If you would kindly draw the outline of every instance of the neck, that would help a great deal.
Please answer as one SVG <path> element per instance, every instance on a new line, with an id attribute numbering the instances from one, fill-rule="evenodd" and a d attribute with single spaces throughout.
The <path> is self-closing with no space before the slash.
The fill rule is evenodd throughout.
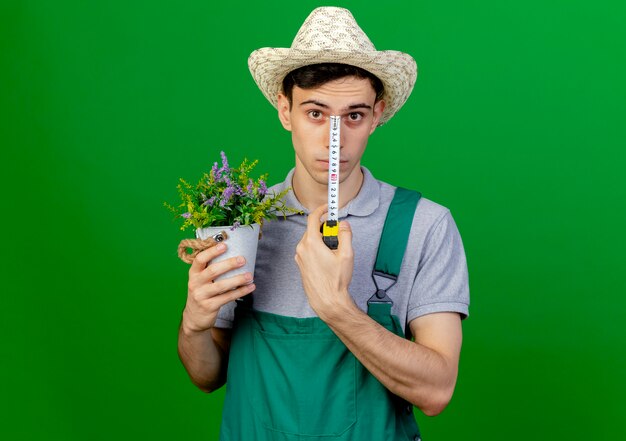
<path id="1" fill-rule="evenodd" d="M 328 187 L 327 183 L 322 184 L 313 179 L 307 171 L 300 164 L 296 164 L 296 169 L 293 176 L 292 183 L 292 187 L 295 195 L 298 200 L 307 210 L 312 211 L 328 202 Z M 358 163 L 350 173 L 340 182 L 339 193 L 339 207 L 342 208 L 358 194 L 364 179 L 364 175 Z"/>

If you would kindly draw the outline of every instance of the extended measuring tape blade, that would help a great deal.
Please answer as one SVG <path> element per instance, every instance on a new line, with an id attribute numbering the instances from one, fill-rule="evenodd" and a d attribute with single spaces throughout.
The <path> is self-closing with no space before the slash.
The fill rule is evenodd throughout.
<path id="1" fill-rule="evenodd" d="M 339 201 L 339 184 L 340 162 L 340 136 L 341 116 L 330 116 L 329 150 L 328 175 L 328 215 L 327 220 L 322 227 L 322 231 L 324 243 L 331 249 L 336 249 L 338 246 L 338 223 Z"/>

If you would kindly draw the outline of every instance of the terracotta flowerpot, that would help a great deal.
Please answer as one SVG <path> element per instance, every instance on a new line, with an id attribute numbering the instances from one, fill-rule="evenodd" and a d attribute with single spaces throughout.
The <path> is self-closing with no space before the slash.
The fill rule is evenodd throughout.
<path id="1" fill-rule="evenodd" d="M 226 252 L 214 259 L 213 262 L 218 262 L 236 256 L 243 256 L 246 260 L 246 264 L 242 267 L 228 272 L 216 278 L 217 280 L 248 272 L 254 273 L 259 235 L 260 225 L 258 224 L 240 226 L 231 231 L 231 226 L 208 227 L 196 230 L 196 238 L 203 239 L 214 236 L 222 231 L 226 232 L 228 236 L 224 243 L 228 246 Z"/>

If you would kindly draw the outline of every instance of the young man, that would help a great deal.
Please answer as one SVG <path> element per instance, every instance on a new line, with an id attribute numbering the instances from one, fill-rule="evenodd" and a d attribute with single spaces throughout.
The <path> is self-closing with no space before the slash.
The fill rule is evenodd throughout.
<path id="1" fill-rule="evenodd" d="M 289 49 L 264 48 L 254 52 L 249 61 L 251 72 L 263 93 L 277 109 L 282 126 L 291 133 L 295 154 L 295 167 L 275 190 L 291 187 L 286 203 L 305 212 L 267 223 L 259 247 L 255 274 L 240 275 L 213 283 L 214 278 L 244 264 L 240 257 L 214 264 L 210 261 L 225 250 L 227 242 L 199 253 L 190 269 L 188 298 L 179 333 L 179 355 L 195 385 L 209 393 L 228 381 L 221 433 L 222 440 L 370 439 L 401 440 L 421 438 L 411 410 L 413 404 L 429 415 L 439 414 L 449 402 L 455 386 L 461 343 L 461 319 L 468 314 L 469 295 L 466 263 L 460 236 L 448 210 L 422 197 L 408 214 L 408 237 L 397 280 L 383 291 L 383 280 L 373 274 L 388 210 L 397 191 L 391 185 L 378 181 L 359 164 L 370 135 L 397 112 L 411 93 L 417 71 L 412 57 L 395 51 L 377 51 L 346 9 L 318 8 L 308 17 Z M 328 171 L 329 116 L 341 116 L 340 216 L 338 250 L 330 250 L 321 240 L 320 223 L 326 211 Z"/>

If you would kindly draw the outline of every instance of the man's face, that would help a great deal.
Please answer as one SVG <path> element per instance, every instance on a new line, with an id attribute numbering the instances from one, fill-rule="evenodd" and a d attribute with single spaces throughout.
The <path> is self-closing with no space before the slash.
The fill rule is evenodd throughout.
<path id="1" fill-rule="evenodd" d="M 340 182 L 347 180 L 360 166 L 360 161 L 366 147 L 368 139 L 375 129 L 384 109 L 384 101 L 376 101 L 376 94 L 369 80 L 346 77 L 323 84 L 315 89 L 304 89 L 294 86 L 291 107 L 286 96 L 280 94 L 278 98 L 279 117 L 284 128 L 292 132 L 292 140 L 296 156 L 296 173 L 307 173 L 318 184 L 326 185 L 328 180 L 329 116 L 334 115 L 341 116 L 341 149 Z"/>

